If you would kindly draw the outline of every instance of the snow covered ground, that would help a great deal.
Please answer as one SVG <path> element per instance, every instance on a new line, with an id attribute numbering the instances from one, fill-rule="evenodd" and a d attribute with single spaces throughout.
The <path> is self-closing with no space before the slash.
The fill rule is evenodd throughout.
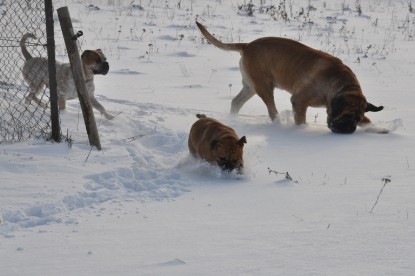
<path id="1" fill-rule="evenodd" d="M 253 16 L 249 16 L 248 1 L 150 1 L 79 1 L 55 0 L 55 8 L 68 5 L 76 29 L 84 32 L 81 42 L 82 49 L 102 48 L 111 66 L 109 74 L 95 78 L 97 98 L 115 118 L 110 122 L 96 113 L 103 150 L 98 151 L 89 147 L 78 100 L 69 101 L 67 111 L 61 112 L 62 132 L 73 141 L 59 144 L 35 140 L 20 143 L 0 145 L 0 220 L 0 275 L 415 275 L 415 97 L 414 88 L 415 44 L 415 14 L 410 12 L 408 1 L 371 0 L 365 1 L 264 1 L 264 6 L 254 0 Z M 386 107 L 382 112 L 368 114 L 374 123 L 390 129 L 391 133 L 382 135 L 357 130 L 353 135 L 335 135 L 326 127 L 326 109 L 316 108 L 308 110 L 306 126 L 294 126 L 288 93 L 275 89 L 276 103 L 280 113 L 280 122 L 270 122 L 263 102 L 256 96 L 245 105 L 237 118 L 229 114 L 231 100 L 241 89 L 241 79 L 238 67 L 239 54 L 220 50 L 205 42 L 195 24 L 196 18 L 223 41 L 246 42 L 268 35 L 287 37 L 338 56 L 357 74 L 369 102 Z M 190 157 L 187 148 L 187 134 L 198 112 L 217 118 L 248 138 L 244 155 L 246 171 L 244 176 L 222 175 L 218 170 Z M 56 20 L 57 59 L 65 61 L 59 24 Z M 287 172 L 293 180 L 285 179 Z"/>

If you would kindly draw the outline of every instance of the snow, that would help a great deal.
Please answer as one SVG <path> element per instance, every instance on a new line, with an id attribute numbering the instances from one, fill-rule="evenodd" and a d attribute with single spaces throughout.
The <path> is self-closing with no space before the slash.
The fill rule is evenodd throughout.
<path id="1" fill-rule="evenodd" d="M 95 78 L 97 98 L 115 118 L 110 122 L 95 112 L 103 150 L 99 151 L 89 146 L 78 100 L 69 101 L 66 111 L 61 112 L 62 132 L 68 141 L 59 144 L 38 140 L 0 145 L 1 192 L 0 197 L 0 275 L 413 275 L 415 268 L 415 165 L 414 56 L 415 14 L 409 12 L 407 1 L 361 0 L 362 16 L 357 14 L 354 1 L 287 1 L 289 23 L 260 12 L 259 1 L 254 1 L 254 18 L 237 8 L 246 1 L 111 1 L 96 1 L 89 7 L 82 1 L 54 1 L 55 8 L 68 5 L 76 29 L 85 32 L 80 42 L 83 49 L 101 48 L 110 62 L 110 73 Z M 306 126 L 294 126 L 288 93 L 275 89 L 275 97 L 280 116 L 279 122 L 270 122 L 264 103 L 256 96 L 246 103 L 237 117 L 229 115 L 231 99 L 241 90 L 241 79 L 238 67 L 239 53 L 221 51 L 205 42 L 194 23 L 197 18 L 222 41 L 245 42 L 267 35 L 287 37 L 338 56 L 355 71 L 369 102 L 386 107 L 382 112 L 367 114 L 377 126 L 389 129 L 390 134 L 374 134 L 359 128 L 353 135 L 333 134 L 326 126 L 326 111 L 322 108 L 308 109 Z M 187 135 L 197 113 L 204 113 L 234 128 L 240 136 L 246 135 L 248 142 L 244 150 L 245 175 L 224 175 L 216 168 L 190 157 L 187 148 Z M 56 21 L 57 57 L 66 62 L 58 21 Z M 295 18 L 302 7 L 306 15 Z M 309 2 L 316 9 L 306 13 Z M 277 7 L 281 1 L 265 1 Z M 287 172 L 292 181 L 285 178 Z"/>

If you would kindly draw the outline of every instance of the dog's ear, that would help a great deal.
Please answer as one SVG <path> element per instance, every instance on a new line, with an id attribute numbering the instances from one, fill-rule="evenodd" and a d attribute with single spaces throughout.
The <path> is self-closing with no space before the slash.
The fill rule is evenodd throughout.
<path id="1" fill-rule="evenodd" d="M 101 49 L 96 49 L 95 52 L 99 54 L 102 60 L 105 61 L 107 60 L 106 56 L 104 54 Z"/>
<path id="2" fill-rule="evenodd" d="M 247 144 L 247 141 L 245 136 L 244 136 L 238 140 L 237 144 L 240 146 L 243 146 L 246 142 Z"/>
<path id="3" fill-rule="evenodd" d="M 90 50 L 86 50 L 82 53 L 81 58 L 83 58 L 91 54 L 92 51 Z"/>
<path id="4" fill-rule="evenodd" d="M 369 112 L 369 111 L 373 112 L 377 112 L 383 110 L 384 107 L 382 106 L 375 106 L 372 104 L 368 102 L 367 105 L 365 112 Z"/>
<path id="5" fill-rule="evenodd" d="M 204 114 L 198 114 L 195 116 L 199 119 L 207 118 L 208 117 Z"/>

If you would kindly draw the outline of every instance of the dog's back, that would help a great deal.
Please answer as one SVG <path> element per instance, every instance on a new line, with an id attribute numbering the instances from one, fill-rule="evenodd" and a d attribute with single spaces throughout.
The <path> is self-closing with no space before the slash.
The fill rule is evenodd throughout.
<path id="1" fill-rule="evenodd" d="M 198 120 L 192 125 L 189 136 L 189 140 L 195 141 L 191 144 L 195 145 L 197 143 L 202 143 L 202 141 L 211 141 L 216 140 L 224 136 L 231 136 L 237 137 L 236 132 L 231 127 L 227 126 L 215 119 L 210 118 L 203 114 L 196 114 Z"/>
<path id="2" fill-rule="evenodd" d="M 241 53 L 241 72 L 247 77 L 247 81 L 254 90 L 254 83 L 261 83 L 264 77 L 272 88 L 277 87 L 293 93 L 300 88 L 315 85 L 320 89 L 321 83 L 315 83 L 320 77 L 328 72 L 339 72 L 338 75 L 347 77 L 347 82 L 358 82 L 354 75 L 348 67 L 344 65 L 340 59 L 318 50 L 314 49 L 296 41 L 290 39 L 278 37 L 266 37 L 260 38 L 248 43 L 224 43 L 215 38 L 205 27 L 196 21 L 197 26 L 208 41 L 215 46 L 223 50 L 230 51 L 236 51 Z M 260 95 L 262 91 L 255 91 Z"/>

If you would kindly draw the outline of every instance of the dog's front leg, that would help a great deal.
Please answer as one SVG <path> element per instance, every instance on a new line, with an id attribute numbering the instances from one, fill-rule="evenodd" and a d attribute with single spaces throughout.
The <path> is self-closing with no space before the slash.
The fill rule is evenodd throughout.
<path id="1" fill-rule="evenodd" d="M 102 105 L 98 102 L 94 96 L 91 96 L 90 98 L 92 106 L 99 111 L 100 111 L 100 113 L 104 115 L 106 119 L 110 120 L 114 118 L 114 116 L 108 113 Z"/>
<path id="2" fill-rule="evenodd" d="M 368 117 L 364 116 L 363 119 L 357 124 L 361 127 L 363 127 L 368 125 L 371 124 L 371 121 Z"/>
<path id="3" fill-rule="evenodd" d="M 59 110 L 65 110 L 66 108 L 66 100 L 65 100 L 61 98 L 58 99 L 58 104 Z"/>
<path id="4" fill-rule="evenodd" d="M 291 98 L 292 108 L 294 115 L 294 120 L 296 125 L 306 124 L 306 112 L 308 107 L 309 106 L 305 104 L 295 96 L 292 96 Z"/>
<path id="5" fill-rule="evenodd" d="M 244 168 L 242 165 L 238 167 L 236 171 L 237 174 L 242 175 L 244 174 Z"/>
<path id="6" fill-rule="evenodd" d="M 265 93 L 262 89 L 260 93 L 257 89 L 257 93 L 261 98 L 265 104 L 267 108 L 269 116 L 273 122 L 276 119 L 278 112 L 276 108 L 275 102 L 274 99 L 273 90 L 265 90 Z"/>
<path id="7" fill-rule="evenodd" d="M 256 93 L 263 101 L 265 104 L 267 108 L 269 116 L 273 122 L 276 118 L 278 113 L 275 103 L 274 98 L 274 88 L 275 87 L 270 84 L 272 82 L 267 82 L 266 79 L 256 78 L 257 79 L 252 79 L 253 86 Z"/>

